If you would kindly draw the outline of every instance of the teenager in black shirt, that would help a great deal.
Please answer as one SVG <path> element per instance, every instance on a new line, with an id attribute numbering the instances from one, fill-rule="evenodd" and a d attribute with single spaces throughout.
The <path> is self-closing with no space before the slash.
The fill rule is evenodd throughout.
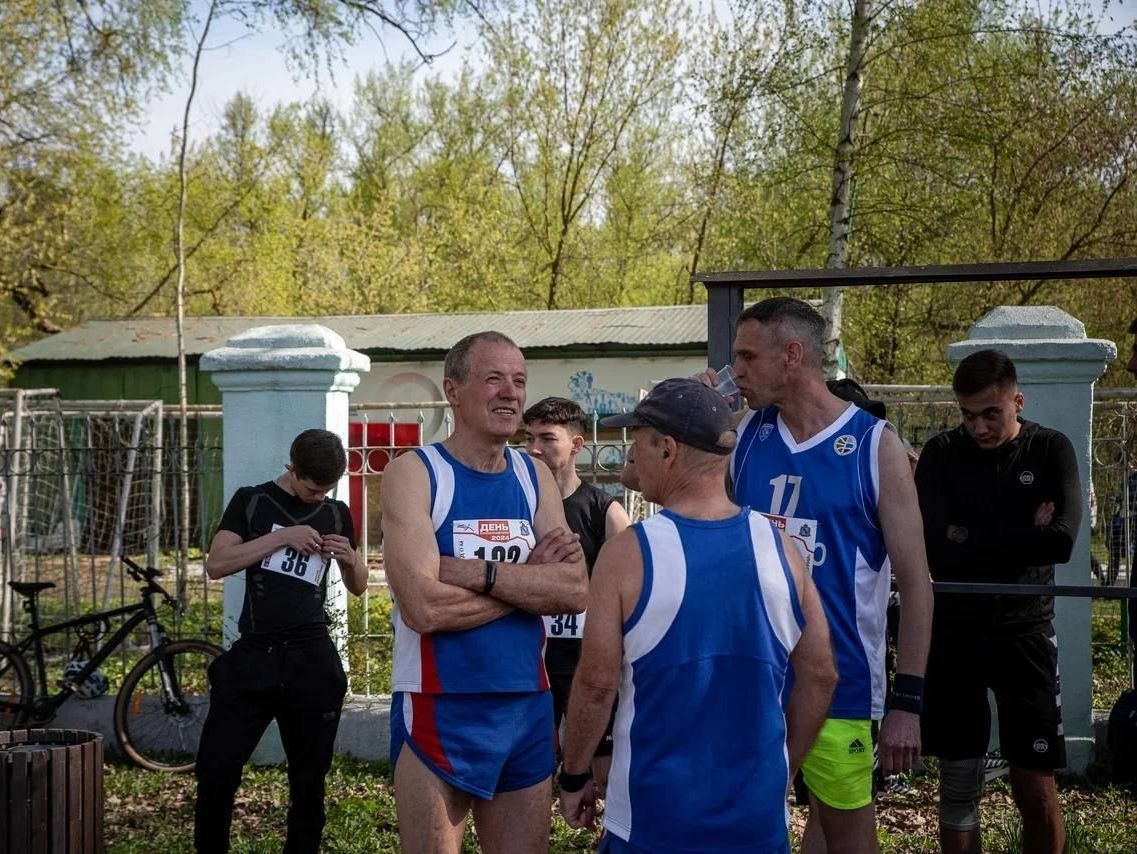
<path id="1" fill-rule="evenodd" d="M 979 852 L 979 803 L 983 782 L 983 759 L 989 737 L 988 688 L 994 692 L 998 709 L 1001 752 L 1010 764 L 1011 791 L 1022 817 L 1024 851 L 1060 853 L 1065 842 L 1053 771 L 1066 765 L 1058 674 L 1058 641 L 1053 628 L 1053 596 L 936 595 L 923 721 L 925 751 L 941 758 L 940 828 L 943 852 Z M 1054 565 L 1070 559 L 1081 518 L 1083 498 L 1073 446 L 1064 434 L 1021 419 L 1022 399 L 1013 362 L 1002 352 L 985 349 L 962 360 L 952 380 L 964 424 L 931 439 L 922 450 L 916 472 L 929 565 L 935 581 L 1053 584 Z"/>
<path id="2" fill-rule="evenodd" d="M 603 543 L 631 524 L 621 504 L 606 492 L 581 480 L 576 471 L 576 460 L 583 446 L 587 416 L 575 401 L 558 397 L 548 397 L 534 404 L 523 414 L 528 454 L 546 463 L 552 472 L 561 492 L 568 527 L 578 536 L 590 577 L 597 556 Z M 547 637 L 545 659 L 554 705 L 554 727 L 559 729 L 566 710 L 573 677 L 580 658 L 582 638 L 586 613 L 544 617 Z M 593 772 L 602 790 L 606 782 L 612 754 L 612 721 L 596 750 Z"/>
<path id="3" fill-rule="evenodd" d="M 325 497 L 337 485 L 346 467 L 346 455 L 339 437 L 327 430 L 306 430 L 293 441 L 286 471 L 273 481 L 238 489 L 227 507 L 209 551 L 205 570 L 213 580 L 245 571 L 245 595 L 238 626 L 242 636 L 210 666 L 210 709 L 202 734 L 195 770 L 198 782 L 195 816 L 195 845 L 199 852 L 227 852 L 233 804 L 244 766 L 270 722 L 276 718 L 288 764 L 290 801 L 285 852 L 317 852 L 324 824 L 324 779 L 330 765 L 347 683 L 340 656 L 328 632 L 330 619 L 325 609 L 328 572 L 334 559 L 347 589 L 358 596 L 366 590 L 367 565 L 356 549 L 351 516 L 345 503 Z"/>

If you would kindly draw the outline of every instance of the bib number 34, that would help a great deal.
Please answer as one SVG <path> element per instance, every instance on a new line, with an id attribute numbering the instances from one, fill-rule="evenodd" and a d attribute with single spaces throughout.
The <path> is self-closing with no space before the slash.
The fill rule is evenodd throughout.
<path id="1" fill-rule="evenodd" d="M 578 614 L 560 614 L 543 617 L 547 636 L 551 638 L 566 639 L 582 639 L 586 616 L 586 611 Z"/>

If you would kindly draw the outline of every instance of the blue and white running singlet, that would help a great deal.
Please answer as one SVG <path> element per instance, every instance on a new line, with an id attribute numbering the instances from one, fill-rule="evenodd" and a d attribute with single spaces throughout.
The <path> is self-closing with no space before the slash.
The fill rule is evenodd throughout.
<path id="1" fill-rule="evenodd" d="M 393 611 L 395 642 L 392 691 L 432 694 L 548 691 L 548 681 L 543 660 L 545 634 L 541 617 L 518 610 L 479 627 L 462 631 L 419 634 L 403 622 L 396 602 Z M 539 501 L 538 480 L 532 459 L 507 447 L 505 469 L 497 473 L 478 472 L 461 464 L 438 443 L 415 450 L 425 464 L 430 475 L 431 517 L 441 555 L 523 564 L 536 542 L 532 524 Z"/>
<path id="2" fill-rule="evenodd" d="M 890 580 L 890 569 L 877 509 L 879 490 L 878 449 L 885 422 L 851 404 L 829 427 L 800 444 L 796 442 L 774 406 L 748 412 L 739 425 L 739 440 L 732 454 L 730 469 L 736 502 L 774 516 L 803 547 L 829 623 L 839 678 L 829 717 L 878 720 L 883 716 L 885 695 L 886 611 Z"/>
<path id="3" fill-rule="evenodd" d="M 738 515 L 719 521 L 690 520 L 665 510 L 634 527 L 643 557 L 643 588 L 634 611 L 624 625 L 624 654 L 604 823 L 607 831 L 643 851 L 788 852 L 786 727 L 782 705 L 789 655 L 798 641 L 804 622 L 796 590 L 772 523 L 745 508 Z"/>

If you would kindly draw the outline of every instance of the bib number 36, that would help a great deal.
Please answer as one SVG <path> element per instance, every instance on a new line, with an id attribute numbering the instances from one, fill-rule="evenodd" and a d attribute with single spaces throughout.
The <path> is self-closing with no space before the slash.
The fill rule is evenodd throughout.
<path id="1" fill-rule="evenodd" d="M 286 545 L 265 557 L 260 565 L 262 569 L 270 571 L 314 585 L 319 585 L 328 566 L 328 561 L 320 552 L 305 555 Z M 284 526 L 273 525 L 274 531 Z"/>

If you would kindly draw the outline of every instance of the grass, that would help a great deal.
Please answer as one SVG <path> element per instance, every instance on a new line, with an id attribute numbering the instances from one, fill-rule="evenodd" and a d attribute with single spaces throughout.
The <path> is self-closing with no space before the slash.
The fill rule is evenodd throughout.
<path id="1" fill-rule="evenodd" d="M 159 775 L 121 764 L 106 765 L 106 849 L 113 854 L 127 854 L 192 852 L 193 776 Z M 328 779 L 328 822 L 321 850 L 333 854 L 378 854 L 399 851 L 396 815 L 389 764 L 337 758 Z M 1069 854 L 1130 854 L 1137 849 L 1136 803 L 1126 794 L 1103 783 L 1060 781 L 1060 798 L 1067 826 Z M 239 854 L 281 851 L 287 804 L 287 777 L 282 767 L 248 769 L 235 808 L 232 851 Z M 915 780 L 912 792 L 882 798 L 878 806 L 881 847 L 884 854 L 922 854 L 938 851 L 935 764 L 930 762 L 930 774 Z M 1021 831 L 1005 778 L 990 785 L 983 801 L 984 850 L 990 854 L 1010 854 L 1021 851 Z M 549 850 L 555 854 L 571 854 L 595 850 L 595 835 L 569 829 L 554 811 Z M 795 837 L 799 839 L 805 812 L 795 807 L 790 814 Z M 473 832 L 466 835 L 464 852 L 479 851 Z"/>
<path id="2" fill-rule="evenodd" d="M 1129 668 L 1128 657 L 1122 629 L 1122 610 L 1125 606 L 1124 601 L 1095 600 L 1092 605 L 1091 622 L 1093 709 L 1111 709 L 1122 691 L 1129 687 Z"/>

